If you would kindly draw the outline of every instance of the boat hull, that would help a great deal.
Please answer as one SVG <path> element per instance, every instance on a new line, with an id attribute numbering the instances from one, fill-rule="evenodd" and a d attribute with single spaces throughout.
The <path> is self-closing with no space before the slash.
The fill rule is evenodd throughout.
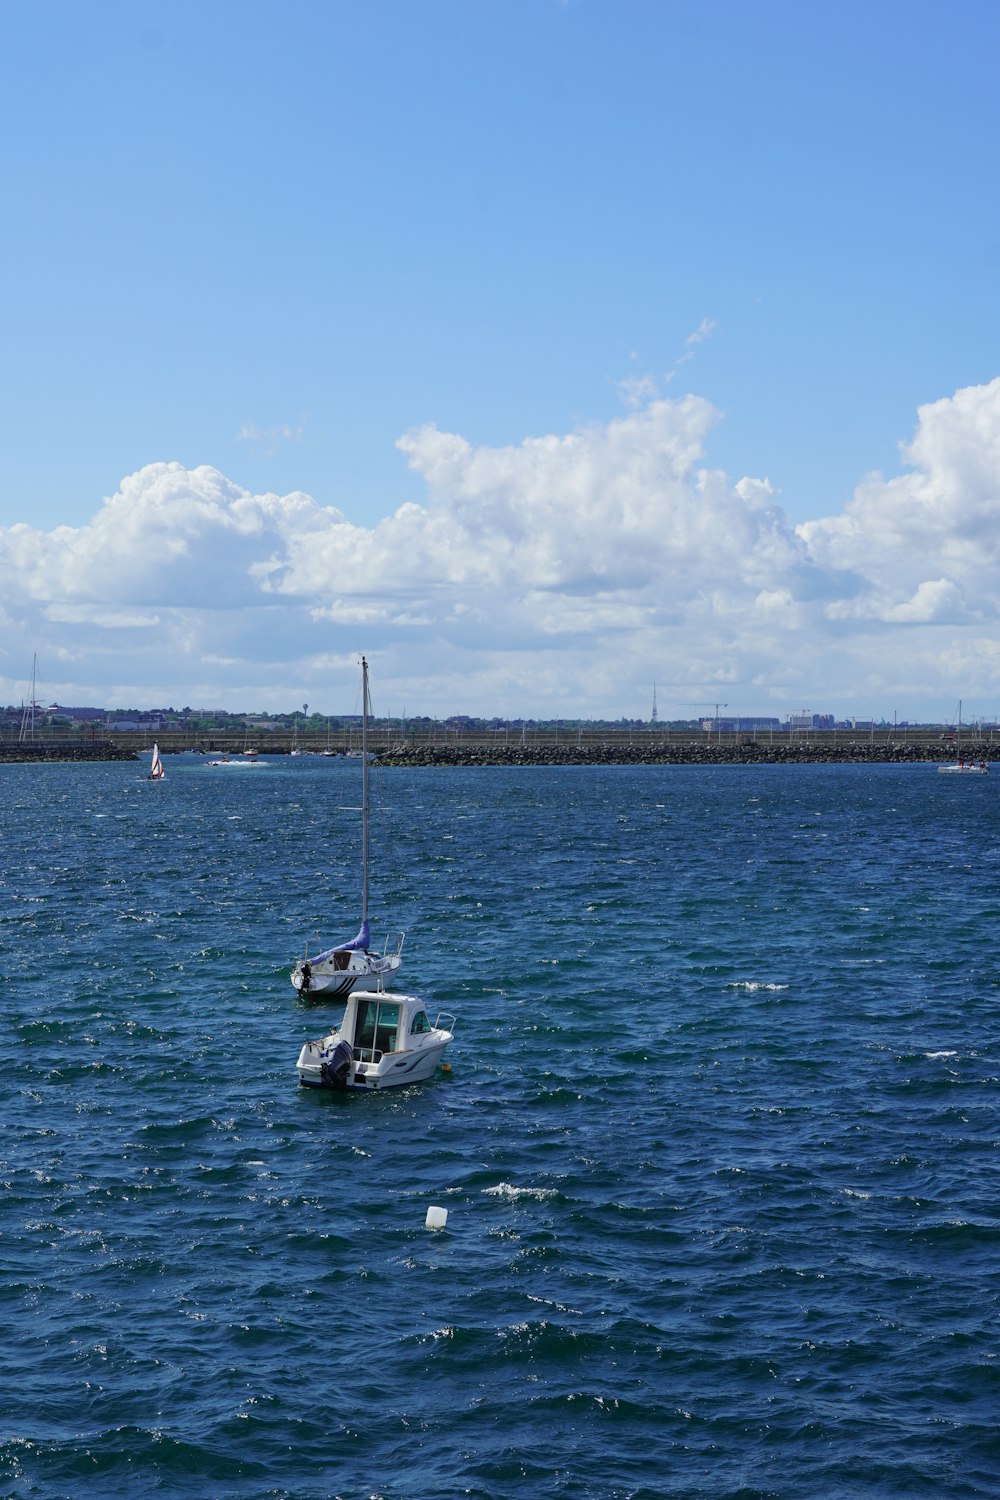
<path id="1" fill-rule="evenodd" d="M 306 1087 L 325 1088 L 335 1087 L 368 1092 L 426 1081 L 436 1071 L 447 1045 L 452 1039 L 452 1033 L 442 1032 L 439 1040 L 434 1040 L 418 1050 L 385 1054 L 377 1063 L 353 1062 L 343 1082 L 335 1085 L 324 1075 L 323 1064 L 331 1060 L 340 1036 L 336 1033 L 318 1042 L 305 1043 L 300 1053 L 297 1066 L 300 1083 Z"/>
<path id="2" fill-rule="evenodd" d="M 338 968 L 334 958 L 311 964 L 307 982 L 302 964 L 297 964 L 291 975 L 291 984 L 301 996 L 329 999 L 343 997 L 351 993 L 357 985 L 373 984 L 383 987 L 391 982 L 401 963 L 400 954 L 381 955 L 362 952 L 350 954 L 348 967 Z"/>

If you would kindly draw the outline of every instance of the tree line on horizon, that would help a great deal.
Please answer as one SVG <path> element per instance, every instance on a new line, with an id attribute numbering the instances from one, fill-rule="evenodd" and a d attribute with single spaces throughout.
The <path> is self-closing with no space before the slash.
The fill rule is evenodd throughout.
<path id="1" fill-rule="evenodd" d="M 784 721 L 759 715 L 731 716 L 698 716 L 684 719 L 590 718 L 477 717 L 458 713 L 442 718 L 425 715 L 398 716 L 371 714 L 369 721 L 374 730 L 404 726 L 485 734 L 543 730 L 585 730 L 608 731 L 745 733 L 770 729 L 777 732 L 849 729 L 949 729 L 955 726 L 940 721 L 834 720 L 833 715 L 811 715 L 813 723 L 790 723 L 801 716 L 789 714 Z M 362 714 L 325 715 L 298 710 L 282 713 L 164 708 L 148 709 L 46 706 L 34 705 L 33 724 L 45 728 L 93 726 L 143 729 L 228 730 L 266 731 L 270 729 L 316 734 L 358 729 Z M 0 708 L 0 728 L 20 727 L 31 705 Z M 997 728 L 995 724 L 979 721 L 968 728 Z"/>

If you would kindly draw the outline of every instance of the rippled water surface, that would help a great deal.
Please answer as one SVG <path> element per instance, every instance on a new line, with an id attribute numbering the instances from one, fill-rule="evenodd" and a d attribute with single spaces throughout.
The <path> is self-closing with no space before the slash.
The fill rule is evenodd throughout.
<path id="1" fill-rule="evenodd" d="M 0 1060 L 4 1126 L 0 1144 L 0 1495 L 83 1499 L 156 1493 L 193 1499 L 512 1497 L 992 1496 L 1000 1493 L 998 886 L 1000 778 L 943 779 L 930 767 L 688 767 L 388 771 L 375 774 L 374 930 L 405 928 L 404 985 L 459 1017 L 450 1073 L 415 1088 L 359 1097 L 300 1089 L 293 1066 L 300 1046 L 339 1013 L 298 1001 L 286 976 L 302 945 L 351 937 L 357 925 L 357 765 L 302 758 L 232 773 L 173 756 L 164 784 L 148 785 L 135 765 L 0 767 Z M 444 1233 L 423 1228 L 429 1204 L 449 1209 Z"/>

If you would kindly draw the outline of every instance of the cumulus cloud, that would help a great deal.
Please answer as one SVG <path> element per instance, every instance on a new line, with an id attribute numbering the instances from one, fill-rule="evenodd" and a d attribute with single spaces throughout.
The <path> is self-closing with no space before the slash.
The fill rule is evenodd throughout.
<path id="1" fill-rule="evenodd" d="M 899 623 L 939 620 L 996 622 L 1000 590 L 1000 383 L 998 379 L 919 408 L 916 435 L 900 452 L 910 472 L 888 479 L 877 473 L 865 477 L 841 515 L 801 525 L 797 531 L 819 567 L 856 574 L 863 586 L 854 599 L 830 604 L 831 618 L 850 615 Z"/>
<path id="2" fill-rule="evenodd" d="M 667 711 L 672 682 L 678 704 L 724 692 L 731 706 L 747 712 L 814 699 L 845 712 L 897 694 L 912 713 L 933 694 L 992 693 L 1000 686 L 1000 380 L 921 408 L 898 476 L 866 475 L 839 515 L 795 527 L 765 477 L 729 478 L 705 459 L 718 412 L 701 397 L 649 398 L 613 421 L 490 448 L 427 424 L 400 437 L 398 448 L 426 494 L 367 527 L 304 494 L 254 494 L 212 468 L 156 462 L 129 476 L 86 524 L 45 533 L 23 524 L 0 531 L 0 574 L 4 604 L 27 659 L 36 648 L 66 675 L 59 696 L 139 702 L 139 684 L 162 683 L 161 700 L 275 708 L 326 695 L 332 712 L 359 648 L 375 656 L 385 695 L 415 712 L 638 714 L 647 713 L 652 680 Z"/>
<path id="3" fill-rule="evenodd" d="M 349 617 L 356 598 L 387 627 L 418 620 L 466 647 L 487 651 L 576 646 L 576 691 L 590 670 L 589 656 L 612 636 L 688 623 L 717 631 L 725 619 L 754 619 L 754 599 L 776 577 L 797 580 L 808 595 L 808 557 L 765 481 L 745 479 L 733 487 L 721 473 L 702 467 L 703 443 L 718 415 L 707 402 L 689 396 L 678 402 L 659 401 L 610 423 L 502 448 L 475 447 L 461 437 L 427 425 L 402 437 L 398 445 L 427 488 L 426 505 L 406 504 L 369 531 L 314 513 L 284 535 L 284 550 L 256 568 L 255 576 L 265 592 L 315 598 L 333 621 Z"/>
<path id="4" fill-rule="evenodd" d="M 73 601 L 107 604 L 206 603 L 234 605 L 259 601 L 259 595 L 247 572 L 270 536 L 317 506 L 307 495 L 254 496 L 208 465 L 189 470 L 178 463 L 155 463 L 127 477 L 87 525 L 77 528 L 62 526 L 47 534 L 22 523 L 0 531 L 0 572 L 9 594 L 61 606 Z"/>

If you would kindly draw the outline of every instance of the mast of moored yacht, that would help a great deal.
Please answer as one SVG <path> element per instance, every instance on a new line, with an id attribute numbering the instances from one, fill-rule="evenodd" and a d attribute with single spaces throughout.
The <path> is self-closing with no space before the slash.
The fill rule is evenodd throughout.
<path id="1" fill-rule="evenodd" d="M 27 705 L 23 705 L 21 726 L 19 736 L 19 742 L 34 741 L 35 733 L 36 688 L 37 678 L 37 653 L 33 653 L 33 661 L 30 697 Z"/>
<path id="2" fill-rule="evenodd" d="M 369 710 L 368 665 L 366 659 L 362 657 L 362 789 L 362 906 L 361 917 L 363 926 L 367 918 L 369 842 L 368 742 L 368 716 Z"/>

